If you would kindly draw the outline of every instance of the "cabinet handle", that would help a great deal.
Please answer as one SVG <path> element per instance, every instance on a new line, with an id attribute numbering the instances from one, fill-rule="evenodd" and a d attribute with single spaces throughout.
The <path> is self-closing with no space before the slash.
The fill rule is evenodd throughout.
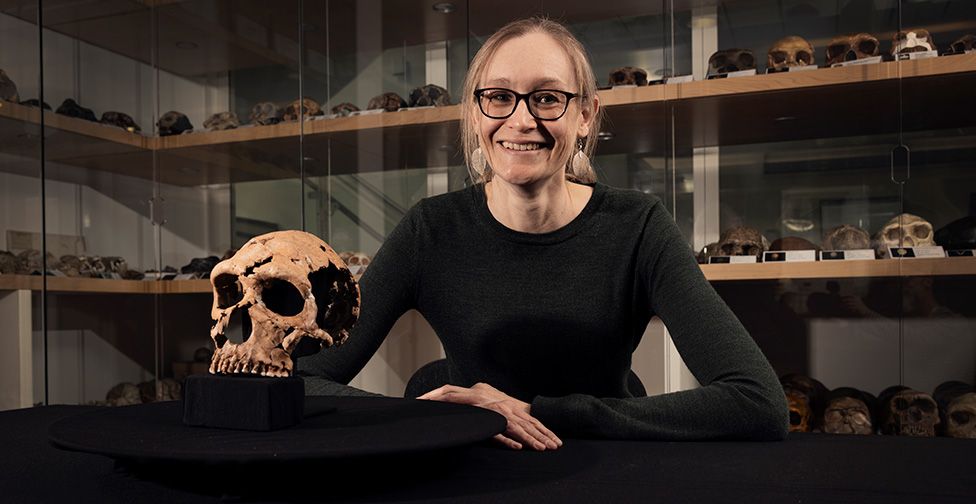
<path id="1" fill-rule="evenodd" d="M 910 179 L 910 148 L 904 144 L 900 144 L 892 149 L 890 153 L 890 177 L 893 182 L 897 184 L 903 184 Z M 896 164 L 899 164 L 899 170 L 896 174 Z M 904 178 L 899 177 L 900 173 L 904 173 Z"/>

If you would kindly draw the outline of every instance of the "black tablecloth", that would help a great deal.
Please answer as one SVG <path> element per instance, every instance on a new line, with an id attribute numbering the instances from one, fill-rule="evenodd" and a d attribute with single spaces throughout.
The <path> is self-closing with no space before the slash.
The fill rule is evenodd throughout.
<path id="1" fill-rule="evenodd" d="M 120 465 L 106 457 L 59 450 L 48 443 L 48 426 L 57 420 L 92 408 L 77 406 L 54 406 L 0 412 L 0 502 L 217 502 L 224 501 L 447 502 L 876 502 L 891 503 L 976 502 L 976 441 L 941 438 L 922 439 L 875 436 L 791 435 L 787 441 L 770 443 L 724 442 L 645 442 L 566 439 L 563 448 L 550 452 L 516 452 L 487 443 L 458 451 L 342 463 L 335 461 L 267 466 L 185 466 Z M 247 492 L 234 491 L 247 486 Z"/>

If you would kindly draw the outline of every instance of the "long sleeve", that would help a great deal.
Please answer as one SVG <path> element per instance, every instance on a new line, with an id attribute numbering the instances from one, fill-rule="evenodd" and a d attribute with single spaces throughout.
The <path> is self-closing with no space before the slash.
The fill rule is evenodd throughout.
<path id="1" fill-rule="evenodd" d="M 722 438 L 773 440 L 785 438 L 788 426 L 787 409 L 784 396 L 771 366 L 742 325 L 704 277 L 671 217 L 658 203 L 651 212 L 643 241 L 648 251 L 643 261 L 648 270 L 640 274 L 648 283 L 650 310 L 659 315 L 669 331 L 678 351 L 702 387 L 691 390 L 640 398 L 601 398 L 580 394 L 557 397 L 536 396 L 531 405 L 531 413 L 560 435 L 636 439 L 699 439 Z"/>
<path id="2" fill-rule="evenodd" d="M 394 229 L 376 254 L 360 281 L 361 309 L 359 320 L 345 343 L 339 347 L 327 348 L 316 354 L 298 359 L 297 374 L 303 377 L 307 395 L 377 395 L 347 385 L 363 368 L 380 346 L 395 323 L 405 312 L 416 307 L 418 274 L 422 248 L 420 228 L 422 227 L 421 202 L 414 206 Z"/>

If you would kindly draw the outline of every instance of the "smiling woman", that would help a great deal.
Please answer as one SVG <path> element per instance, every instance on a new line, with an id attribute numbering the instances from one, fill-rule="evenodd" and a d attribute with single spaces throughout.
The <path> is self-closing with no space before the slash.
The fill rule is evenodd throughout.
<path id="1" fill-rule="evenodd" d="M 418 309 L 435 330 L 445 349 L 449 382 L 419 397 L 489 408 L 508 418 L 507 431 L 495 438 L 509 448 L 555 449 L 562 445 L 561 435 L 637 439 L 784 438 L 788 424 L 785 397 L 768 363 L 739 321 L 709 285 L 667 210 L 656 197 L 601 185 L 589 162 L 602 116 L 593 73 L 581 44 L 560 23 L 534 17 L 509 24 L 489 38 L 471 63 L 462 102 L 462 142 L 473 184 L 466 189 L 425 199 L 411 209 L 385 242 L 361 280 L 362 304 L 359 322 L 344 347 L 299 361 L 309 394 L 362 394 L 346 385 L 369 360 L 399 317 L 409 309 Z M 651 317 L 663 319 L 679 351 L 702 388 L 650 397 L 634 397 L 627 385 L 632 355 Z"/>

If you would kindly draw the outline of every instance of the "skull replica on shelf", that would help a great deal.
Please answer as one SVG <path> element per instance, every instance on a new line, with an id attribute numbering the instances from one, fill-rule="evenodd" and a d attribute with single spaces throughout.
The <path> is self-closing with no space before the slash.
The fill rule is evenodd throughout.
<path id="1" fill-rule="evenodd" d="M 271 102 L 262 102 L 253 106 L 251 110 L 249 119 L 251 123 L 258 125 L 270 125 L 280 123 L 279 111 L 278 106 Z"/>
<path id="2" fill-rule="evenodd" d="M 306 120 L 313 116 L 324 115 L 318 102 L 309 98 L 302 98 L 304 99 L 294 101 L 285 108 L 281 116 L 281 121 L 298 121 L 300 116 L 304 116 Z"/>
<path id="3" fill-rule="evenodd" d="M 33 98 L 27 100 L 21 101 L 19 104 L 34 107 L 40 107 L 46 110 L 52 110 L 51 106 L 45 102 L 42 104 L 39 99 Z"/>
<path id="4" fill-rule="evenodd" d="M 829 66 L 847 61 L 859 60 L 880 55 L 880 45 L 878 39 L 872 35 L 865 33 L 859 33 L 851 35 L 840 35 L 833 38 L 826 48 L 825 55 L 826 64 Z"/>
<path id="5" fill-rule="evenodd" d="M 4 70 L 0 69 L 0 100 L 10 101 L 16 103 L 20 101 L 20 99 L 16 85 L 7 75 Z"/>
<path id="6" fill-rule="evenodd" d="M 718 244 L 718 250 L 721 255 L 732 256 L 752 256 L 761 257 L 763 252 L 769 249 L 769 242 L 757 229 L 744 226 L 740 226 L 727 229 L 721 235 Z"/>
<path id="7" fill-rule="evenodd" d="M 410 101 L 409 104 L 410 107 L 435 106 L 446 106 L 451 104 L 451 98 L 448 92 L 445 88 L 432 84 L 428 84 L 417 88 L 412 91 L 409 96 Z"/>
<path id="8" fill-rule="evenodd" d="M 933 393 L 933 397 L 939 407 L 942 417 L 945 436 L 959 438 L 976 439 L 976 390 L 969 384 L 958 381 L 948 381 L 937 386 Z"/>
<path id="9" fill-rule="evenodd" d="M 892 218 L 874 237 L 875 250 L 879 258 L 889 258 L 888 248 L 895 247 L 935 246 L 933 225 L 919 216 L 907 213 L 903 213 Z"/>
<path id="10" fill-rule="evenodd" d="M 166 136 L 182 134 L 193 130 L 193 126 L 186 115 L 176 111 L 169 111 L 158 120 L 157 124 L 160 136 Z"/>
<path id="11" fill-rule="evenodd" d="M 132 117 L 124 113 L 115 111 L 108 111 L 103 113 L 99 122 L 110 125 L 116 126 L 131 132 L 140 132 L 141 128 L 135 122 Z"/>
<path id="12" fill-rule="evenodd" d="M 787 68 L 792 67 L 807 66 L 816 65 L 815 58 L 815 51 L 812 45 L 805 39 L 798 36 L 787 36 L 775 42 L 768 51 L 767 66 L 769 72 L 782 71 Z"/>
<path id="13" fill-rule="evenodd" d="M 961 37 L 951 44 L 951 51 L 956 54 L 963 53 L 976 49 L 976 35 L 968 34 Z"/>
<path id="14" fill-rule="evenodd" d="M 879 398 L 881 404 L 880 411 L 881 419 L 880 426 L 882 434 L 891 435 L 921 437 L 934 437 L 940 422 L 937 404 L 931 395 L 902 386 L 894 386 L 886 389 L 882 392 Z"/>
<path id="15" fill-rule="evenodd" d="M 368 110 L 383 109 L 388 112 L 395 112 L 401 108 L 405 108 L 407 104 L 405 100 L 397 94 L 392 92 L 388 92 L 374 97 L 369 100 L 367 107 Z"/>
<path id="16" fill-rule="evenodd" d="M 360 301 L 359 288 L 349 270 L 332 248 L 315 236 L 301 231 L 278 231 L 252 238 L 233 257 L 218 264 L 211 274 L 213 296 L 211 337 L 216 348 L 210 366 L 210 373 L 247 373 L 282 377 L 291 375 L 293 367 L 291 353 L 303 337 L 314 338 L 321 347 L 343 343 L 359 317 Z M 252 333 L 240 344 L 229 342 L 224 332 L 236 310 L 245 310 L 252 323 Z"/>
<path id="17" fill-rule="evenodd" d="M 331 108 L 331 113 L 342 117 L 349 116 L 353 112 L 357 112 L 361 110 L 355 105 L 347 102 L 343 102 Z"/>
<path id="18" fill-rule="evenodd" d="M 794 389 L 788 388 L 784 390 L 788 404 L 789 414 L 789 432 L 810 432 L 812 429 L 811 417 L 813 416 L 809 399 L 804 393 Z"/>
<path id="19" fill-rule="evenodd" d="M 820 410 L 821 400 L 826 393 L 826 387 L 816 379 L 800 374 L 793 373 L 782 376 L 780 380 L 788 403 L 790 419 L 790 432 L 810 432 L 814 427 L 813 421 Z"/>
<path id="20" fill-rule="evenodd" d="M 871 249 L 871 239 L 869 233 L 865 230 L 856 226 L 845 224 L 830 229 L 825 234 L 823 240 L 823 250 L 846 250 Z"/>
<path id="21" fill-rule="evenodd" d="M 349 251 L 340 253 L 340 256 L 349 268 L 355 279 L 359 281 L 371 261 L 369 256 L 361 252 L 347 252 Z"/>
<path id="22" fill-rule="evenodd" d="M 17 256 L 7 251 L 0 251 L 0 274 L 16 274 L 19 267 L 19 261 Z"/>
<path id="23" fill-rule="evenodd" d="M 874 429 L 869 401 L 873 402 L 868 394 L 853 388 L 840 388 L 830 392 L 826 403 L 822 421 L 822 429 L 824 433 L 839 434 L 850 434 L 867 435 L 874 434 Z"/>
<path id="24" fill-rule="evenodd" d="M 911 30 L 899 31 L 893 37 L 891 48 L 890 55 L 937 50 L 936 45 L 929 31 L 924 29 L 913 29 Z"/>
<path id="25" fill-rule="evenodd" d="M 56 111 L 56 113 L 70 117 L 78 118 L 94 122 L 97 122 L 97 118 L 92 110 L 81 106 L 72 99 L 68 98 L 60 105 Z"/>
<path id="26" fill-rule="evenodd" d="M 627 66 L 615 69 L 610 72 L 608 81 L 608 85 L 613 86 L 629 85 L 644 86 L 648 85 L 647 73 L 644 69 L 636 67 Z"/>
<path id="27" fill-rule="evenodd" d="M 774 240 L 769 246 L 769 250 L 780 251 L 818 250 L 821 250 L 818 246 L 806 239 L 800 237 L 788 236 Z"/>
<path id="28" fill-rule="evenodd" d="M 56 258 L 51 252 L 47 252 L 46 255 L 42 255 L 40 251 L 35 249 L 29 249 L 20 252 L 17 256 L 18 260 L 18 265 L 17 274 L 40 274 L 44 271 L 45 266 L 49 269 L 55 269 L 58 262 Z"/>
<path id="29" fill-rule="evenodd" d="M 701 264 L 707 264 L 710 258 L 714 256 L 720 255 L 718 246 L 718 242 L 713 242 L 708 244 L 704 247 L 696 255 L 697 261 Z"/>
<path id="30" fill-rule="evenodd" d="M 744 70 L 755 69 L 755 58 L 751 50 L 745 49 L 725 49 L 713 53 L 708 60 L 709 68 L 708 75 L 715 75 Z"/>
<path id="31" fill-rule="evenodd" d="M 234 129 L 240 126 L 239 117 L 233 112 L 226 111 L 214 114 L 205 121 L 204 120 L 203 127 L 208 131 L 216 131 Z"/>

